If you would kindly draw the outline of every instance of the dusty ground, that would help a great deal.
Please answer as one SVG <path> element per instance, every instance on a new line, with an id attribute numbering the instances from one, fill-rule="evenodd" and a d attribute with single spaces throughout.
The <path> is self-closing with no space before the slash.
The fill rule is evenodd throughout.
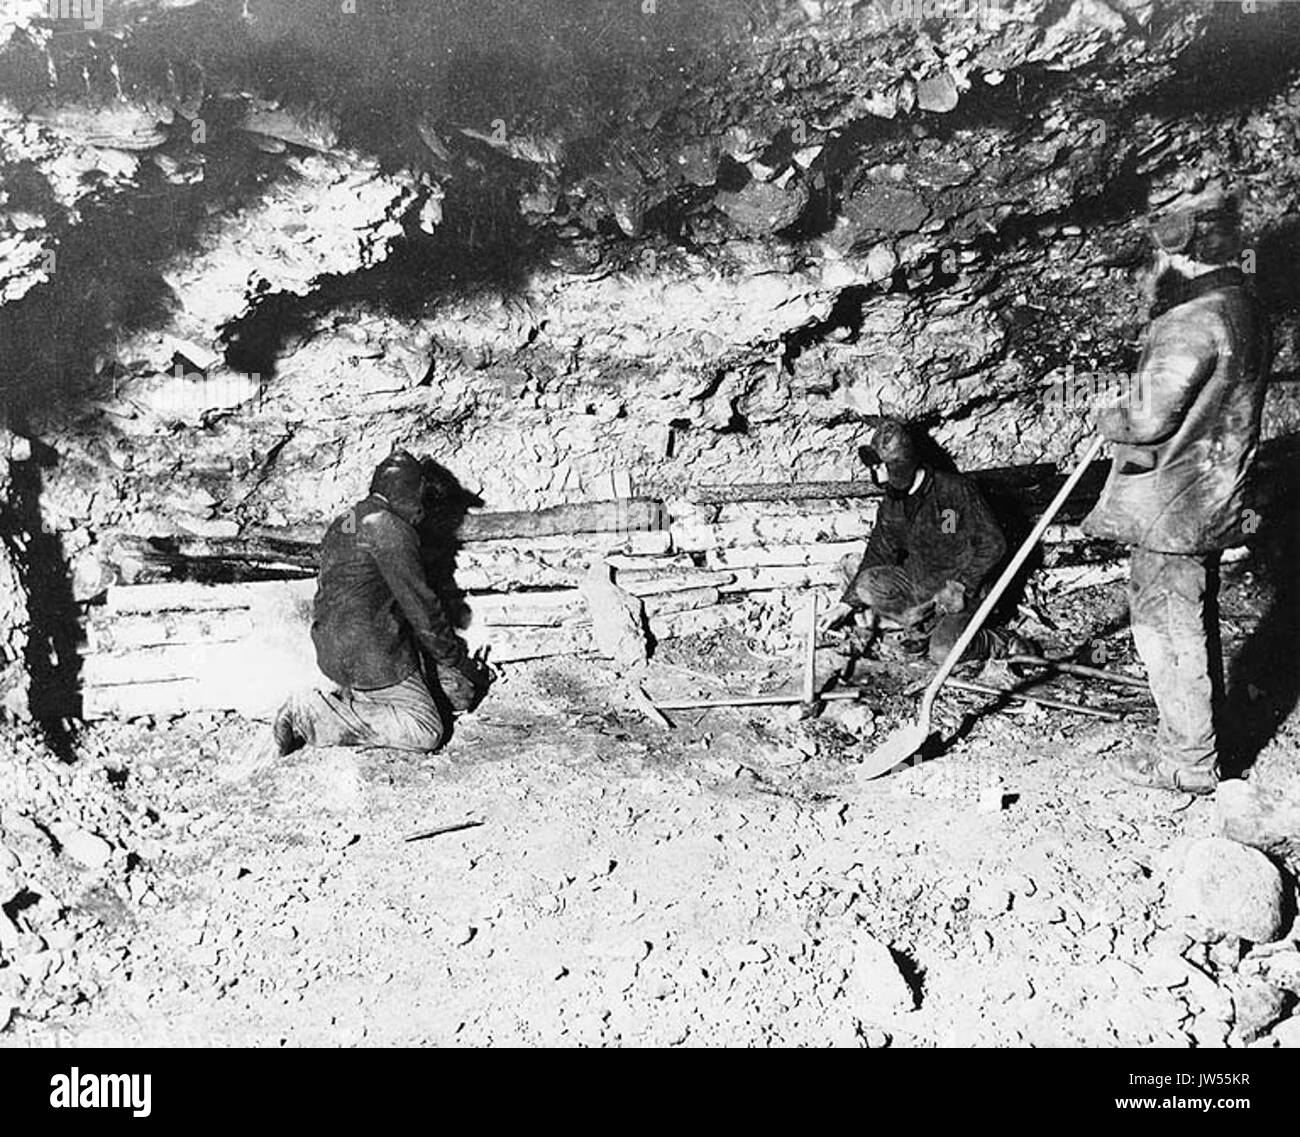
<path id="1" fill-rule="evenodd" d="M 1073 716 L 1020 710 L 972 719 L 947 756 L 863 787 L 853 781 L 853 740 L 830 720 L 801 724 L 793 710 L 682 714 L 670 733 L 642 718 L 601 663 L 574 660 L 512 669 L 442 754 L 419 762 L 391 752 L 310 751 L 256 770 L 245 757 L 266 727 L 231 717 L 101 725 L 83 735 L 81 761 L 60 767 L 27 734 L 10 729 L 0 804 L 0 883 L 15 887 L 0 952 L 0 1042 L 9 1045 L 961 1045 L 1217 1045 L 1255 1035 L 1241 991 L 1263 977 L 1293 1002 L 1300 980 L 1298 945 L 1199 945 L 1164 927 L 1163 888 L 1183 839 L 1214 832 L 1213 803 L 1123 787 L 1102 768 L 1116 731 Z M 651 667 L 644 684 L 656 695 L 794 688 L 794 659 L 760 659 L 735 641 L 680 646 Z M 1131 667 L 1118 588 L 1108 585 L 1046 607 L 1051 618 L 1090 629 L 1112 666 Z M 1291 778 L 1300 770 L 1300 715 L 1292 714 L 1257 761 L 1256 777 Z M 907 710 L 898 676 L 880 668 L 874 737 L 880 739 Z M 1247 622 L 1250 576 L 1231 581 L 1223 611 L 1230 638 Z M 950 695 L 940 701 L 950 728 L 979 699 Z M 410 843 L 412 833 L 469 820 L 482 824 Z M 1257 1045 L 1297 1044 L 1292 1018 Z M 882 942 L 894 953 L 892 977 L 871 951 Z"/>

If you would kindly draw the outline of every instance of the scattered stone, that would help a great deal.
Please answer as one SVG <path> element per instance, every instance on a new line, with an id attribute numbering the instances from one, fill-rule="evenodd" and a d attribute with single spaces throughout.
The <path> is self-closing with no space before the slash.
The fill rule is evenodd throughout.
<path id="1" fill-rule="evenodd" d="M 1270 1037 L 1282 1048 L 1300 1048 L 1300 1017 L 1293 1017 L 1275 1027 Z"/>
<path id="2" fill-rule="evenodd" d="M 1179 956 L 1162 953 L 1154 956 L 1145 963 L 1142 973 L 1144 986 L 1155 988 L 1172 989 L 1187 984 L 1189 965 Z"/>
<path id="3" fill-rule="evenodd" d="M 1162 955 L 1174 957 L 1183 955 L 1195 942 L 1191 937 L 1182 932 L 1175 929 L 1162 929 L 1152 936 L 1147 946 L 1153 956 Z M 1113 928 L 1110 930 L 1113 938 Z"/>
<path id="4" fill-rule="evenodd" d="M 1266 963 L 1267 975 L 1270 982 L 1300 996 L 1300 951 L 1284 951 L 1269 956 Z"/>
<path id="5" fill-rule="evenodd" d="M 971 891 L 971 909 L 974 914 L 986 917 L 996 917 L 1008 911 L 1013 904 L 1013 893 L 1003 885 L 987 882 L 979 885 Z"/>
<path id="6" fill-rule="evenodd" d="M 748 964 L 764 964 L 770 959 L 770 953 L 762 946 L 758 944 L 745 944 L 728 949 L 725 954 L 728 961 L 733 965 L 738 967 Z"/>
<path id="7" fill-rule="evenodd" d="M 112 857 L 113 848 L 106 840 L 86 830 L 69 826 L 59 826 L 55 831 L 65 854 L 84 867 L 90 869 L 100 868 Z"/>
<path id="8" fill-rule="evenodd" d="M 892 1037 L 889 1033 L 874 1027 L 860 1027 L 860 1033 L 864 1046 L 871 1049 L 883 1049 L 889 1047 L 892 1041 Z"/>
<path id="9" fill-rule="evenodd" d="M 1001 781 L 981 787 L 977 800 L 976 807 L 977 812 L 985 815 L 1001 813 L 1008 799 Z"/>
<path id="10" fill-rule="evenodd" d="M 1221 1048 L 1225 1046 L 1230 1034 L 1230 1029 L 1228 1024 L 1208 1014 L 1202 1014 L 1195 1017 L 1186 1032 L 1195 1042 L 1199 1048 Z"/>
<path id="11" fill-rule="evenodd" d="M 955 81 L 950 73 L 945 72 L 940 75 L 920 80 L 916 83 L 916 98 L 918 107 L 923 110 L 940 113 L 951 112 L 958 105 L 958 93 Z"/>
<path id="12" fill-rule="evenodd" d="M 1282 854 L 1300 851 L 1300 804 L 1289 800 L 1281 795 L 1261 789 L 1256 783 L 1235 779 L 1221 783 L 1215 792 L 1215 811 L 1220 831 L 1227 837 L 1240 843 Z"/>
<path id="13" fill-rule="evenodd" d="M 1247 1044 L 1264 1034 L 1284 1017 L 1290 1001 L 1285 994 L 1265 982 L 1247 982 L 1233 991 L 1234 1013 L 1234 1036 L 1240 1043 Z"/>
<path id="14" fill-rule="evenodd" d="M 1041 924 L 1054 924 L 1064 922 L 1066 917 L 1063 909 L 1049 898 L 1044 896 L 1024 900 L 1017 905 L 1016 910 L 1023 920 L 1028 923 Z"/>
<path id="15" fill-rule="evenodd" d="M 915 994 L 901 970 L 894 952 L 884 943 L 867 933 L 859 931 L 854 940 L 850 983 L 858 998 L 860 1016 L 867 1021 L 879 1016 L 889 1017 L 914 1010 L 917 1004 Z"/>
<path id="16" fill-rule="evenodd" d="M 869 737 L 874 730 L 874 714 L 870 707 L 863 703 L 843 701 L 830 704 L 823 713 L 822 718 L 833 723 L 843 730 L 860 738 Z"/>
<path id="17" fill-rule="evenodd" d="M 67 951 L 74 946 L 78 938 L 77 934 L 72 928 L 58 928 L 46 933 L 44 937 L 49 948 L 58 951 Z"/>
<path id="18" fill-rule="evenodd" d="M 1183 919 L 1212 938 L 1234 935 L 1253 942 L 1272 942 L 1284 931 L 1283 915 L 1284 881 L 1278 869 L 1260 852 L 1224 838 L 1213 837 L 1199 840 L 1190 848 L 1182 871 L 1169 888 L 1167 902 L 1172 915 Z"/>
<path id="19" fill-rule="evenodd" d="M 1239 936 L 1227 936 L 1211 945 L 1209 952 L 1209 960 L 1218 971 L 1228 971 L 1235 970 L 1241 960 L 1243 952 L 1243 943 Z"/>
<path id="20" fill-rule="evenodd" d="M 714 203 L 732 222 L 740 232 L 752 235 L 765 235 L 776 232 L 792 224 L 801 215 L 809 200 L 809 189 L 801 179 L 793 179 L 783 187 L 771 182 L 753 180 L 737 192 L 722 192 L 715 197 Z"/>

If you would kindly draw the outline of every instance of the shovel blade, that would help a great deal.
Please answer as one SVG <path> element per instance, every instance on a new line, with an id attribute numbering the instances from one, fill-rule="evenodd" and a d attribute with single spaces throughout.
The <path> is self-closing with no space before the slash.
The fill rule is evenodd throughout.
<path id="1" fill-rule="evenodd" d="M 926 729 L 918 723 L 912 723 L 899 728 L 869 755 L 857 769 L 856 776 L 860 781 L 871 780 L 888 772 L 921 750 L 928 737 Z"/>

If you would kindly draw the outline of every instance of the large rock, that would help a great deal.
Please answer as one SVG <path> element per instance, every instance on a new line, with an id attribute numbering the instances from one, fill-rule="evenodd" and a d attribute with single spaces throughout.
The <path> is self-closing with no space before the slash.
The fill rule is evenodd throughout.
<path id="1" fill-rule="evenodd" d="M 614 584 L 610 578 L 610 567 L 604 562 L 596 562 L 585 578 L 581 589 L 591 617 L 593 639 L 600 654 L 612 659 L 623 669 L 645 663 L 647 650 L 644 626 L 643 602 Z"/>
<path id="2" fill-rule="evenodd" d="M 1260 852 L 1224 838 L 1212 837 L 1197 841 L 1189 849 L 1181 872 L 1169 887 L 1167 898 L 1170 914 L 1187 920 L 1201 931 L 1213 936 L 1235 935 L 1254 942 L 1273 942 L 1284 931 L 1285 882 L 1279 870 Z"/>
<path id="3" fill-rule="evenodd" d="M 101 837 L 87 830 L 71 825 L 55 826 L 55 832 L 60 841 L 64 853 L 85 868 L 95 869 L 104 866 L 112 856 L 112 846 Z"/>
<path id="4" fill-rule="evenodd" d="M 1282 1023 L 1274 1029 L 1270 1037 L 1282 1048 L 1300 1048 L 1300 1018 L 1291 1018 Z"/>
<path id="5" fill-rule="evenodd" d="M 1234 1035 L 1242 1043 L 1247 1044 L 1264 1034 L 1274 1025 L 1285 1017 L 1290 1000 L 1285 993 L 1266 983 L 1252 981 L 1247 983 L 1233 992 L 1234 1015 Z"/>
<path id="6" fill-rule="evenodd" d="M 855 1009 L 860 1019 L 871 1021 L 891 1017 L 914 1010 L 916 1005 L 915 994 L 900 969 L 898 961 L 888 946 L 866 932 L 859 932 L 854 941 L 850 985 L 855 997 Z"/>
<path id="7" fill-rule="evenodd" d="M 764 236 L 786 228 L 797 220 L 808 203 L 809 197 L 807 186 L 802 181 L 792 180 L 783 185 L 753 180 L 739 191 L 718 193 L 714 203 L 727 215 L 741 233 Z"/>
<path id="8" fill-rule="evenodd" d="M 1221 832 L 1229 839 L 1290 858 L 1300 857 L 1300 802 L 1290 800 L 1282 794 L 1243 780 L 1231 780 L 1221 784 L 1215 793 L 1215 809 Z"/>

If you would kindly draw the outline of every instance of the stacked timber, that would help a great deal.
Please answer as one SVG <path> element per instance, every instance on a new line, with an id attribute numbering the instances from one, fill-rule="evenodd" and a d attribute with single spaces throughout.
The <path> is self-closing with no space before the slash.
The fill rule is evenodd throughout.
<path id="1" fill-rule="evenodd" d="M 594 652 L 591 619 L 580 586 L 594 564 L 609 565 L 614 584 L 642 603 L 648 635 L 658 642 L 733 626 L 763 633 L 795 612 L 810 589 L 831 601 L 843 584 L 844 563 L 857 562 L 872 528 L 879 491 L 868 482 L 703 487 L 688 501 L 665 503 L 643 498 L 572 504 L 529 513 L 472 513 L 455 529 L 454 583 L 462 594 L 458 622 L 472 651 L 486 646 L 494 663 Z M 316 670 L 309 632 L 317 549 L 324 527 L 252 528 L 237 539 L 120 540 L 114 559 L 119 582 L 88 612 L 83 663 L 83 713 L 88 717 L 228 709 L 254 715 L 269 713 L 289 690 L 326 683 Z M 1117 546 L 1087 539 L 1075 524 L 1092 499 L 1084 495 L 1046 535 L 1040 570 L 1049 588 L 1084 587 L 1122 575 Z M 1050 467 L 977 473 L 990 497 L 1013 501 L 1027 520 L 1060 482 Z M 1276 445 L 1260 456 L 1263 470 L 1277 464 Z M 1088 478 L 1093 494 L 1105 470 L 1100 463 Z"/>
<path id="2" fill-rule="evenodd" d="M 453 580 L 461 596 L 453 607 L 470 650 L 485 648 L 494 664 L 594 652 L 591 617 L 580 586 L 593 564 L 606 563 L 617 586 L 641 603 L 648 635 L 656 642 L 752 621 L 755 600 L 772 600 L 810 588 L 838 585 L 840 559 L 861 557 L 874 512 L 873 503 L 820 500 L 808 504 L 788 503 L 697 508 L 681 503 L 671 524 L 663 507 L 599 502 L 521 524 L 519 515 L 472 515 L 459 529 Z M 309 631 L 317 531 L 260 530 L 243 539 L 171 538 L 167 542 L 119 541 L 117 557 L 134 581 L 109 587 L 104 603 L 88 609 L 82 673 L 84 716 L 170 714 L 202 709 L 230 709 L 253 715 L 267 715 L 290 689 L 326 684 L 315 665 Z M 276 579 L 256 579 L 256 569 L 275 564 Z M 548 532 L 559 523 L 585 532 Z M 530 529 L 521 536 L 477 536 Z"/>

